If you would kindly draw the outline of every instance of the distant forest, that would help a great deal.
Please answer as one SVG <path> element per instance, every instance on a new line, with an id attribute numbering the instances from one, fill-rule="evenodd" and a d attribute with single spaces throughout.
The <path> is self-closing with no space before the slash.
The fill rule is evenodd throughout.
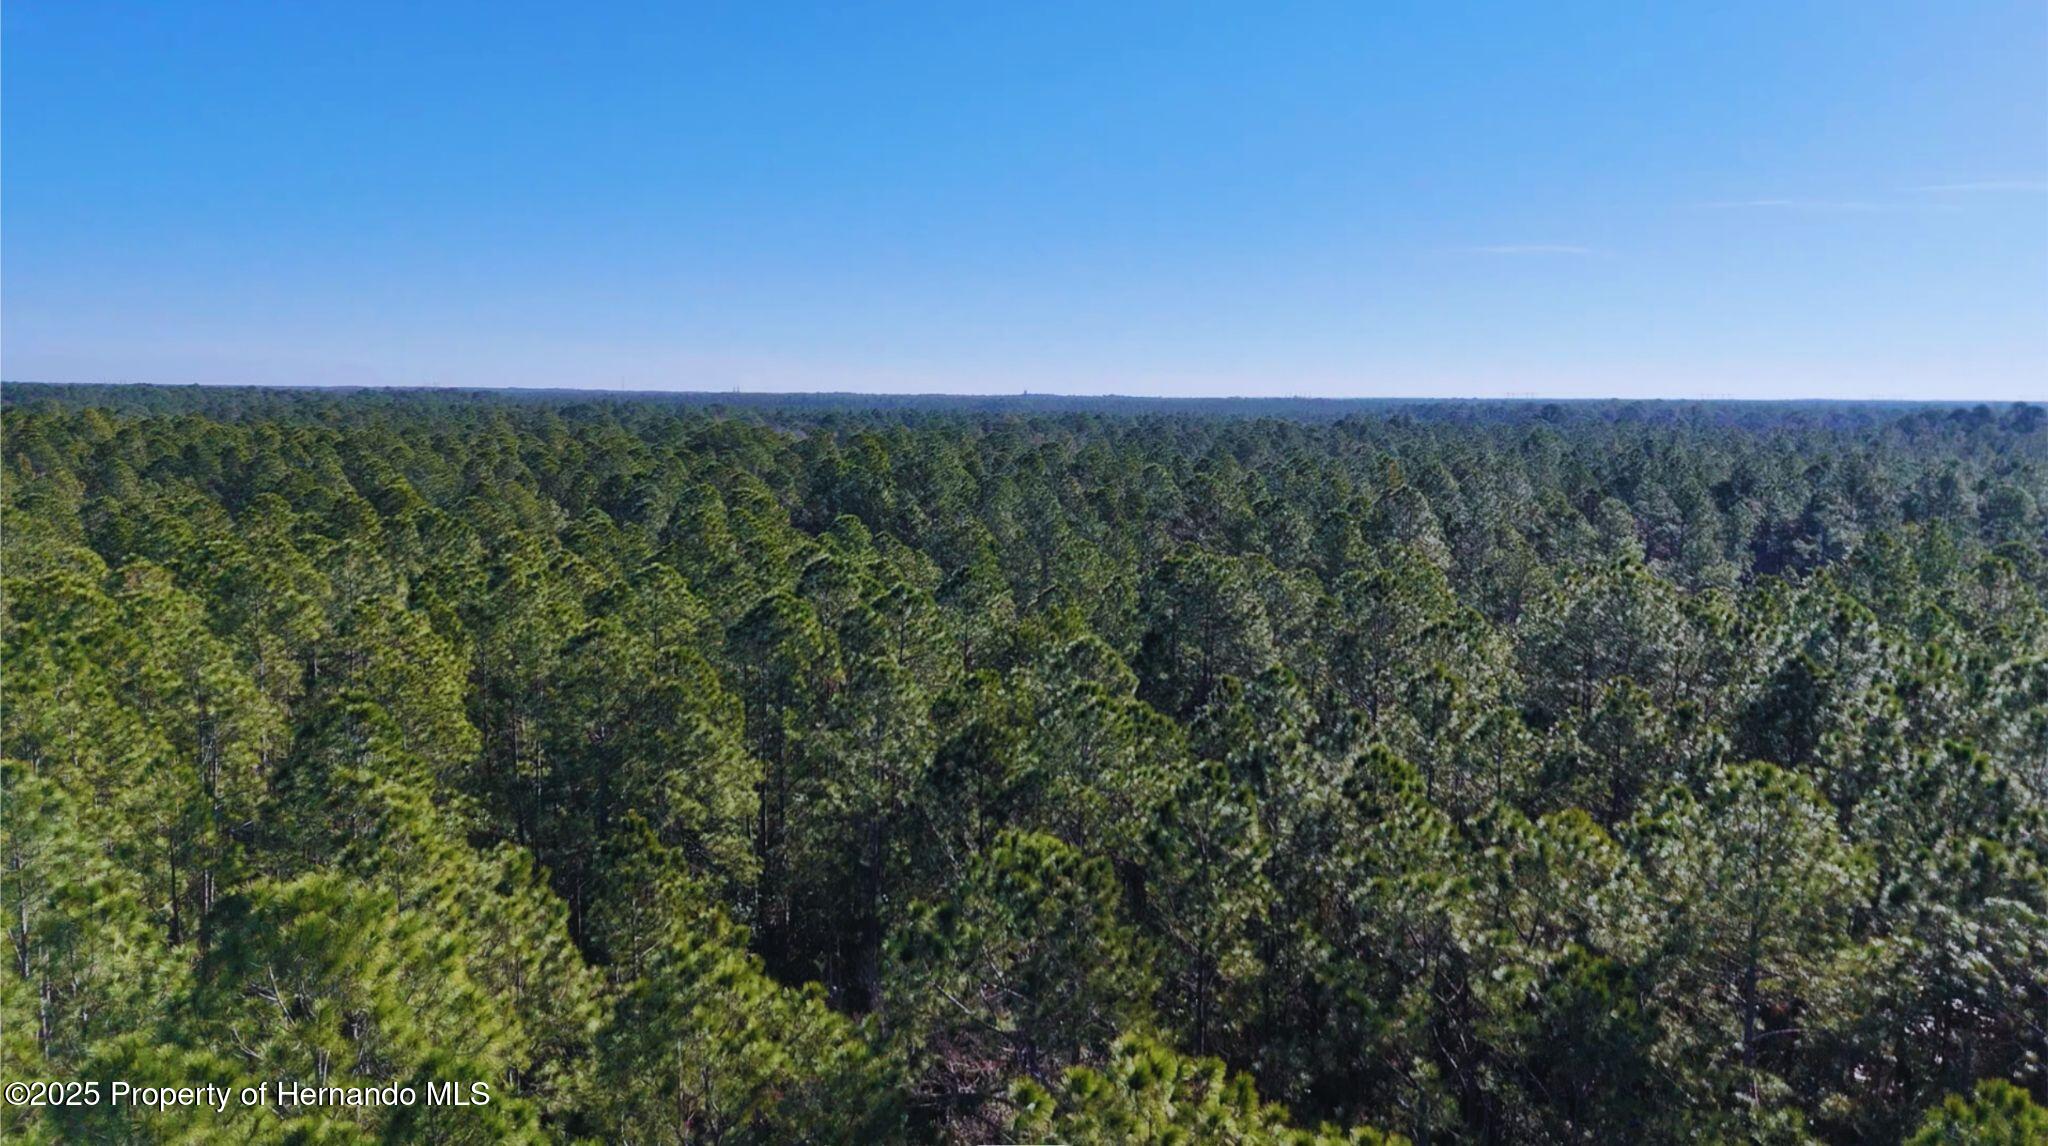
<path id="1" fill-rule="evenodd" d="M 1190 400 L 8 386 L 0 396 L 0 923 L 0 1079 L 188 1085 L 489 1085 L 488 1106 L 0 1107 L 7 1141 L 276 1142 L 2044 1143 L 2048 1132 L 2048 411 L 2030 405 Z"/>

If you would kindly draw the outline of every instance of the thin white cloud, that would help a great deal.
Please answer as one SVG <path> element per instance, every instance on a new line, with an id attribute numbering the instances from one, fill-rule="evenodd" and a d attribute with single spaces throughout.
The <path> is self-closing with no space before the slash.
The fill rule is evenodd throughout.
<path id="1" fill-rule="evenodd" d="M 1797 214 L 1834 215 L 1891 214 L 1906 213 L 1953 213 L 1963 209 L 1953 202 L 1905 201 L 1889 201 L 1858 199 L 1828 199 L 1765 197 L 1750 199 L 1709 201 L 1692 204 L 1697 209 L 1744 211 L 1773 211 Z"/>
<path id="2" fill-rule="evenodd" d="M 1916 191 L 1941 193 L 1994 192 L 2048 192 L 2048 179 L 1994 179 L 1925 185 L 1915 188 Z"/>
<path id="3" fill-rule="evenodd" d="M 1461 248 L 1464 253 L 1506 256 L 1562 256 L 1585 257 L 1598 253 L 1594 248 L 1575 244 L 1549 243 L 1515 243 L 1474 246 Z"/>

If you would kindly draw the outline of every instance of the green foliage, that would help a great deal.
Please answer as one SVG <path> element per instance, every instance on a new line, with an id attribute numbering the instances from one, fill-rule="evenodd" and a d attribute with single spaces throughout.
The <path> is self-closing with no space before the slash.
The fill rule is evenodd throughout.
<path id="1" fill-rule="evenodd" d="M 1759 1068 L 1788 1056 L 1816 1021 L 1825 1022 L 1856 966 L 1848 956 L 1850 912 L 1869 895 L 1869 862 L 1841 840 L 1832 811 L 1803 777 L 1757 762 L 1720 769 L 1701 796 L 1673 789 L 1658 812 L 1636 827 L 1637 848 L 1658 906 L 1651 931 L 1660 947 L 1649 958 L 1681 960 L 1658 978 L 1670 994 L 1661 1000 L 1675 1018 L 1660 1054 L 1687 1065 L 1687 1076 L 1710 1088 L 1731 1087 L 1758 1105 L 1780 1081 Z"/>
<path id="2" fill-rule="evenodd" d="M 676 1143 L 703 1141 L 768 1142 L 803 1140 L 850 1143 L 886 1140 L 901 1132 L 902 1107 L 891 1062 L 873 1050 L 853 1023 L 827 1007 L 821 990 L 782 988 L 745 949 L 746 935 L 684 887 L 673 892 L 660 926 L 666 938 L 642 963 L 641 976 L 624 991 L 600 1041 L 593 1087 L 594 1121 L 607 1140 Z"/>
<path id="3" fill-rule="evenodd" d="M 8 385 L 0 415 L 0 1076 L 171 1084 L 488 1082 L 490 1107 L 199 1111 L 0 1108 L 9 1141 L 1391 1141 L 1494 1142 L 2036 1140 L 2048 1045 L 2048 439 L 2036 408 L 1654 404 L 1177 403 L 54 388 Z"/>
<path id="4" fill-rule="evenodd" d="M 1979 1083 L 1969 1098 L 1949 1094 L 1938 1108 L 1931 1110 L 1908 1142 L 1910 1146 L 2021 1146 L 2048 1140 L 2048 1111 L 2031 1099 L 2025 1091 L 2001 1079 L 1991 1079 Z"/>
<path id="5" fill-rule="evenodd" d="M 1140 1034 L 1120 1038 L 1101 1067 L 1073 1067 L 1051 1091 L 1032 1082 L 1019 1082 L 1012 1100 L 1019 1112 L 1010 1134 L 1018 1140 L 1042 1140 L 1093 1146 L 1135 1142 L 1170 1144 L 1217 1143 L 1232 1146 L 1399 1146 L 1407 1140 L 1361 1127 L 1343 1133 L 1329 1126 L 1310 1131 L 1289 1126 L 1283 1108 L 1261 1102 L 1248 1076 L 1227 1074 L 1223 1062 L 1212 1058 L 1190 1058 Z"/>
<path id="6" fill-rule="evenodd" d="M 956 1115 L 981 1115 L 974 1107 L 1003 1095 L 1003 1081 L 1021 1073 L 1045 1079 L 1102 1052 L 1122 1029 L 1146 1016 L 1154 984 L 1142 938 L 1120 917 L 1119 890 L 1108 864 L 1042 834 L 1009 832 L 974 860 L 961 884 L 944 901 L 915 906 L 891 942 L 896 973 L 888 985 L 885 1012 L 927 1087 Z"/>

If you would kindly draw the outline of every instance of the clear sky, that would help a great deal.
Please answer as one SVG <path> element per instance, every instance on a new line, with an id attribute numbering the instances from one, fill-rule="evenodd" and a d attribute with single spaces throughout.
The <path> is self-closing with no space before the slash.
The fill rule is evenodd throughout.
<path id="1" fill-rule="evenodd" d="M 1169 394 L 2048 398 L 2048 4 L 1976 2 L 1488 4 L 885 4 L 149 3 L 8 0 L 4 12 L 4 376 L 11 380 Z"/>

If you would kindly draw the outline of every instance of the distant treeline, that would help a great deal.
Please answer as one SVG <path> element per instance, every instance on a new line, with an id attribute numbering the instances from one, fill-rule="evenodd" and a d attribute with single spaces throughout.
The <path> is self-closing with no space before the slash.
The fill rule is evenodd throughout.
<path id="1" fill-rule="evenodd" d="M 1178 398 L 1036 394 L 992 395 L 731 392 L 721 391 L 644 392 L 579 389 L 492 389 L 332 387 L 222 387 L 10 382 L 0 385 L 0 401 L 17 404 L 48 400 L 130 414 L 186 412 L 224 418 L 284 416 L 344 399 L 356 404 L 440 408 L 449 404 L 539 405 L 566 411 L 663 406 L 720 415 L 752 414 L 772 421 L 778 414 L 801 414 L 805 420 L 838 414 L 866 424 L 900 420 L 906 415 L 1046 416 L 1068 414 L 1279 419 L 1306 422 L 1398 417 L 1451 422 L 1641 422 L 1744 427 L 1754 429 L 1811 428 L 1851 429 L 1899 422 L 1902 415 L 1916 415 L 1922 424 L 2014 417 L 2038 419 L 2048 416 L 2027 403 L 1776 401 L 1590 399 L 1244 398 Z"/>

